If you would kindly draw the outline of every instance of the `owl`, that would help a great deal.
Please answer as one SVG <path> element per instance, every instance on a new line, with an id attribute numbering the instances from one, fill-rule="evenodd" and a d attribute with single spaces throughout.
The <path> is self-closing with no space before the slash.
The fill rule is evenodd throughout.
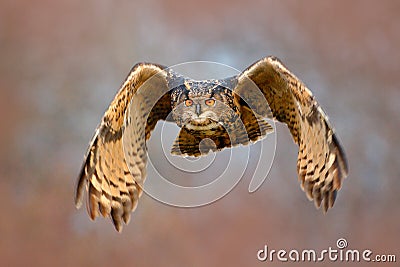
<path id="1" fill-rule="evenodd" d="M 134 66 L 104 115 L 100 124 L 97 128 L 87 151 L 76 185 L 75 203 L 77 208 L 81 207 L 86 191 L 89 217 L 93 220 L 100 215 L 111 218 L 116 230 L 120 232 L 124 224 L 128 223 L 142 193 L 146 175 L 147 153 L 146 143 L 159 120 L 171 121 L 180 127 L 180 131 L 171 148 L 171 153 L 176 155 L 198 157 L 212 151 L 216 152 L 225 148 L 252 143 L 263 138 L 274 129 L 265 119 L 270 118 L 287 125 L 294 141 L 298 146 L 297 171 L 301 186 L 309 200 L 313 200 L 317 208 L 322 206 L 324 213 L 333 206 L 337 193 L 348 173 L 348 166 L 344 151 L 327 117 L 309 89 L 276 58 L 270 56 L 257 61 L 238 75 L 222 79 L 196 81 L 179 74 L 171 69 L 161 65 L 148 63 L 139 63 Z"/>

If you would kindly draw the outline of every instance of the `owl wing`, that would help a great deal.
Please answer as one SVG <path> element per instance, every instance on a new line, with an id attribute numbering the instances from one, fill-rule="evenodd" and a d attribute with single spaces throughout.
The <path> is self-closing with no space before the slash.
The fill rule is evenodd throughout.
<path id="1" fill-rule="evenodd" d="M 168 92 L 168 80 L 171 73 L 162 66 L 153 64 L 141 63 L 134 66 L 105 113 L 101 122 L 96 131 L 87 151 L 76 186 L 75 204 L 78 209 L 82 204 L 85 191 L 88 195 L 88 213 L 93 220 L 100 214 L 105 217 L 110 216 L 117 231 L 122 231 L 122 222 L 127 224 L 142 192 L 142 185 L 145 179 L 147 158 L 145 141 L 150 137 L 150 133 L 154 128 L 158 120 L 165 119 L 171 110 L 170 96 Z"/>
<path id="2" fill-rule="evenodd" d="M 313 96 L 310 90 L 275 57 L 267 57 L 252 65 L 238 76 L 238 82 L 234 90 L 235 98 L 243 98 L 251 104 L 256 113 L 263 114 L 267 113 L 264 107 L 260 106 L 259 92 L 251 89 L 251 84 L 255 84 L 265 98 L 272 112 L 273 117 L 279 121 L 287 124 L 295 143 L 299 146 L 297 165 L 298 176 L 302 187 L 309 199 L 313 201 L 318 209 L 323 201 L 323 210 L 326 211 L 333 206 L 337 192 L 341 187 L 342 180 L 347 176 L 348 168 L 344 152 L 326 115 Z"/>

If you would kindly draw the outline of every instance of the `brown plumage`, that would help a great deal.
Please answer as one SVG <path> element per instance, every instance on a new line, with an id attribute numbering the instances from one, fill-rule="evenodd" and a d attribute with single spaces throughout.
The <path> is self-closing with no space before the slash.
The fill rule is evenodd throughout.
<path id="1" fill-rule="evenodd" d="M 333 206 L 337 192 L 348 172 L 346 158 L 332 127 L 323 111 L 313 96 L 310 90 L 277 59 L 273 57 L 267 57 L 255 63 L 239 75 L 221 80 L 194 81 L 160 65 L 144 63 L 135 65 L 105 114 L 101 123 L 97 129 L 87 152 L 77 184 L 75 200 L 77 208 L 81 206 L 85 190 L 88 194 L 88 208 L 90 217 L 94 219 L 99 215 L 111 217 L 117 230 L 121 232 L 123 223 L 127 224 L 141 194 L 146 172 L 147 157 L 146 150 L 146 143 L 158 120 L 169 120 L 175 122 L 181 130 L 171 149 L 172 153 L 179 155 L 199 156 L 206 153 L 241 144 L 245 145 L 265 137 L 273 129 L 263 118 L 273 118 L 287 125 L 299 150 L 297 164 L 297 169 L 302 188 L 317 207 L 323 206 L 324 211 Z"/>

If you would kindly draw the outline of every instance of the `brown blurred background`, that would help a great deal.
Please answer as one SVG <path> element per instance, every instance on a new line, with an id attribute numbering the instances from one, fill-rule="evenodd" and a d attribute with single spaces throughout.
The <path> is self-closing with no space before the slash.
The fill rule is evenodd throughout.
<path id="1" fill-rule="evenodd" d="M 0 199 L 2 210 L 0 222 L 0 261 L 2 266 L 235 266 L 279 265 L 277 261 L 260 263 L 256 258 L 257 251 L 267 244 L 271 249 L 324 249 L 335 244 L 338 238 L 346 238 L 351 249 L 370 249 L 377 254 L 396 254 L 399 263 L 400 213 L 400 134 L 400 52 L 400 1 L 195 1 L 117 1 L 95 0 L 25 1 L 1 0 L 0 5 Z M 309 202 L 299 187 L 296 174 L 296 149 L 285 126 L 278 125 L 278 146 L 276 158 L 267 182 L 253 195 L 246 192 L 250 178 L 246 176 L 232 192 L 212 205 L 193 209 L 174 208 L 160 203 L 144 195 L 130 223 L 121 234 L 116 233 L 109 220 L 99 219 L 94 223 L 90 221 L 84 209 L 76 211 L 73 202 L 74 184 L 89 140 L 105 109 L 133 64 L 142 60 L 169 65 L 195 60 L 209 60 L 224 63 L 241 70 L 266 55 L 276 55 L 311 88 L 333 123 L 346 150 L 350 166 L 350 173 L 333 209 L 325 216 Z M 397 266 L 387 263 L 380 266 Z"/>

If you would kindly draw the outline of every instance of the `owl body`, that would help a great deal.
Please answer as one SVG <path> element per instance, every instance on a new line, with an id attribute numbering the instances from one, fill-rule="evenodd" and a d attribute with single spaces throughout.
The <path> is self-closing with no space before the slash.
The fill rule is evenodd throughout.
<path id="1" fill-rule="evenodd" d="M 198 156 L 206 154 L 210 151 L 217 151 L 227 147 L 235 146 L 241 144 L 245 145 L 250 141 L 256 141 L 264 137 L 267 133 L 272 132 L 272 127 L 260 117 L 258 122 L 254 112 L 251 117 L 241 117 L 241 111 L 240 106 L 235 100 L 233 92 L 234 80 L 228 78 L 224 80 L 212 80 L 196 81 L 189 79 L 185 79 L 183 84 L 171 90 L 171 100 L 172 116 L 177 125 L 181 127 L 181 131 L 171 150 L 172 153 L 177 155 Z M 257 130 L 250 131 L 246 129 L 246 125 L 259 126 Z"/>
<path id="2" fill-rule="evenodd" d="M 298 179 L 309 200 L 313 200 L 317 208 L 322 207 L 325 212 L 332 207 L 343 180 L 348 175 L 348 167 L 344 151 L 333 128 L 324 112 L 308 88 L 275 57 L 265 57 L 250 66 L 238 75 L 224 79 L 196 81 L 178 74 L 171 69 L 158 64 L 140 63 L 134 66 L 107 110 L 89 145 L 76 186 L 75 204 L 79 209 L 86 191 L 89 215 L 93 219 L 100 215 L 111 218 L 117 231 L 121 231 L 123 223 L 128 224 L 132 212 L 136 207 L 143 190 L 144 181 L 146 177 L 147 151 L 146 143 L 159 120 L 174 121 L 181 129 L 171 149 L 172 154 L 197 157 L 209 152 L 257 141 L 274 130 L 265 118 L 273 119 L 286 124 L 298 148 L 297 167 Z"/>

